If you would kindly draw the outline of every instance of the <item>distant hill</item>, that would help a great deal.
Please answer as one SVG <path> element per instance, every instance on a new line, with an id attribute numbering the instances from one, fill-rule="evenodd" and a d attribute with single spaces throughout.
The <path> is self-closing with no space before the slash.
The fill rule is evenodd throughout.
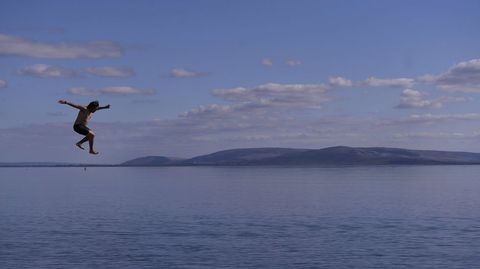
<path id="1" fill-rule="evenodd" d="M 149 156 L 145 157 L 142 157 L 127 161 L 121 164 L 121 166 L 160 166 L 171 165 L 180 164 L 184 159 L 159 156 Z"/>
<path id="2" fill-rule="evenodd" d="M 291 166 L 300 165 L 383 165 L 390 164 L 394 165 L 407 164 L 480 164 L 480 153 L 458 152 L 423 150 L 411 150 L 407 149 L 378 147 L 362 148 L 338 146 L 321 149 L 265 148 L 256 148 L 234 149 L 221 151 L 188 159 L 179 159 L 157 156 L 152 156 L 135 159 L 121 164 L 121 166 L 227 166 L 270 165 L 287 165 Z"/>

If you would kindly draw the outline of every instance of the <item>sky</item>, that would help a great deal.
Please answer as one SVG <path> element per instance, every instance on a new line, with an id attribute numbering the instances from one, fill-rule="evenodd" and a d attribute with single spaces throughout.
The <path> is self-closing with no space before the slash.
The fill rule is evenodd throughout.
<path id="1" fill-rule="evenodd" d="M 368 1 L 192 1 L 16 1 L 2 0 L 0 8 L 0 162 L 40 161 L 45 162 L 117 163 L 138 157 L 155 155 L 186 158 L 232 148 L 266 147 L 323 148 L 337 145 L 366 147 L 370 146 L 480 152 L 480 1 Z M 73 131 L 72 126 L 77 113 L 76 109 L 56 103 L 60 98 L 83 106 L 96 99 L 103 105 L 110 104 L 112 109 L 95 112 L 89 126 L 96 134 L 95 147 L 101 154 L 94 156 L 73 146 L 82 137 Z"/>

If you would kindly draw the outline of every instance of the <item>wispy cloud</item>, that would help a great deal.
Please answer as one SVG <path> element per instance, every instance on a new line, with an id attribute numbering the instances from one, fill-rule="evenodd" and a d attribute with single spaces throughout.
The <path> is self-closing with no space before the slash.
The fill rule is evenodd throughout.
<path id="1" fill-rule="evenodd" d="M 329 85 L 333 87 L 349 87 L 353 86 L 353 82 L 351 80 L 341 77 L 330 77 L 329 80 Z"/>
<path id="2" fill-rule="evenodd" d="M 411 88 L 415 84 L 415 80 L 411 78 L 393 78 L 385 79 L 379 78 L 371 77 L 363 81 L 358 84 L 360 85 L 372 87 L 385 87 L 404 88 Z"/>
<path id="3" fill-rule="evenodd" d="M 76 71 L 62 67 L 56 66 L 52 66 L 44 64 L 37 64 L 25 67 L 20 69 L 17 73 L 21 75 L 27 76 L 31 76 L 41 78 L 70 78 L 79 76 Z"/>
<path id="4" fill-rule="evenodd" d="M 4 80 L 0 80 L 0 89 L 1 89 L 6 87 L 6 81 Z"/>
<path id="5" fill-rule="evenodd" d="M 292 67 L 302 65 L 303 63 L 303 62 L 297 59 L 289 59 L 285 61 L 285 64 Z"/>
<path id="6" fill-rule="evenodd" d="M 441 108 L 445 103 L 458 102 L 464 102 L 473 100 L 472 98 L 468 97 L 443 96 L 433 99 L 426 99 L 428 94 L 415 90 L 411 89 L 404 89 L 401 95 L 401 99 L 400 104 L 395 107 L 398 108 Z"/>
<path id="7" fill-rule="evenodd" d="M 35 41 L 9 35 L 0 34 L 0 55 L 11 56 L 21 56 L 39 58 L 64 59 L 68 59 L 89 58 L 93 59 L 104 58 L 119 57 L 123 55 L 123 51 L 121 47 L 109 41 L 99 41 L 87 43 L 54 43 Z"/>
<path id="8" fill-rule="evenodd" d="M 102 77 L 130 77 L 135 75 L 135 71 L 131 68 L 121 67 L 90 67 L 85 69 L 87 73 Z"/>
<path id="9" fill-rule="evenodd" d="M 478 137 L 479 133 L 470 134 L 466 134 L 458 132 L 452 132 L 448 133 L 444 132 L 413 132 L 409 133 L 397 133 L 393 135 L 394 138 L 398 138 L 405 139 L 403 138 L 414 139 L 421 138 L 432 139 L 436 139 L 440 138 L 445 139 L 460 139 Z"/>
<path id="10" fill-rule="evenodd" d="M 194 116 L 200 115 L 203 117 L 209 117 L 214 116 L 212 117 L 220 118 L 227 113 L 233 112 L 235 107 L 228 105 L 209 104 L 211 105 L 204 106 L 200 106 L 196 108 L 181 113 L 179 117 L 187 118 L 196 117 Z"/>
<path id="11" fill-rule="evenodd" d="M 415 78 L 378 78 L 373 76 L 366 79 L 366 80 L 354 82 L 352 86 L 369 87 L 387 87 L 396 88 L 411 89 L 418 84 L 431 84 L 441 90 L 449 92 L 480 93 L 480 59 L 472 59 L 472 60 L 460 62 L 456 64 L 443 73 L 437 75 L 429 74 L 422 75 Z M 331 86 L 346 86 L 350 85 L 350 80 L 340 77 L 330 78 L 329 82 Z M 411 91 L 409 96 L 413 96 Z"/>
<path id="12" fill-rule="evenodd" d="M 410 89 L 404 89 L 401 95 L 401 99 L 400 104 L 395 107 L 398 108 L 438 108 L 442 107 L 443 104 L 442 99 L 437 99 L 429 100 L 425 99 L 426 94 L 416 90 Z"/>
<path id="13" fill-rule="evenodd" d="M 155 92 L 152 90 L 148 90 L 140 89 L 128 86 L 111 86 L 113 87 L 108 87 L 97 89 L 91 89 L 83 87 L 74 87 L 67 90 L 69 94 L 81 96 L 88 96 L 109 95 L 123 96 L 132 95 L 137 95 L 152 94 Z"/>
<path id="14" fill-rule="evenodd" d="M 272 67 L 273 65 L 273 61 L 271 59 L 267 58 L 263 58 L 261 61 L 261 64 L 268 67 Z"/>
<path id="15" fill-rule="evenodd" d="M 426 75 L 422 75 L 416 78 L 415 81 L 419 83 L 434 83 L 438 77 L 439 76 L 437 76 L 430 74 L 424 74 Z"/>
<path id="16" fill-rule="evenodd" d="M 189 78 L 206 76 L 208 74 L 204 72 L 199 72 L 185 69 L 179 68 L 173 68 L 170 73 L 170 77 L 177 78 Z"/>

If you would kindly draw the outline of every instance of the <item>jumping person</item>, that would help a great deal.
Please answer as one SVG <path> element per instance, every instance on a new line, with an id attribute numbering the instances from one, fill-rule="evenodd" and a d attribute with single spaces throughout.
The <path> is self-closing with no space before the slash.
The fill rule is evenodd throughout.
<path id="1" fill-rule="evenodd" d="M 82 144 L 88 141 L 90 150 L 89 151 L 90 154 L 99 154 L 95 151 L 93 147 L 95 134 L 87 126 L 89 121 L 95 111 L 103 109 L 109 109 L 111 105 L 107 105 L 103 107 L 100 107 L 98 101 L 94 101 L 89 103 L 87 107 L 75 104 L 74 104 L 64 100 L 59 100 L 58 103 L 62 104 L 66 104 L 75 108 L 80 109 L 76 119 L 73 127 L 74 131 L 80 134 L 85 136 L 84 138 L 76 143 L 76 146 L 83 150 Z"/>

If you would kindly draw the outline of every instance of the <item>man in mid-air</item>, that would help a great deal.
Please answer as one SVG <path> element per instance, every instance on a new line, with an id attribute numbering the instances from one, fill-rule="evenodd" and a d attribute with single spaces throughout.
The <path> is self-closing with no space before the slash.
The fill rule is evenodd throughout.
<path id="1" fill-rule="evenodd" d="M 91 118 L 93 113 L 98 110 L 105 109 L 109 109 L 111 105 L 107 105 L 101 108 L 98 101 L 94 101 L 89 103 L 86 107 L 80 105 L 74 104 L 64 100 L 57 101 L 61 104 L 66 104 L 75 108 L 80 109 L 76 119 L 73 127 L 74 131 L 80 134 L 85 136 L 84 138 L 76 143 L 76 146 L 83 150 L 82 144 L 89 140 L 89 149 L 90 147 L 89 154 L 99 154 L 93 148 L 95 133 L 86 126 Z"/>

